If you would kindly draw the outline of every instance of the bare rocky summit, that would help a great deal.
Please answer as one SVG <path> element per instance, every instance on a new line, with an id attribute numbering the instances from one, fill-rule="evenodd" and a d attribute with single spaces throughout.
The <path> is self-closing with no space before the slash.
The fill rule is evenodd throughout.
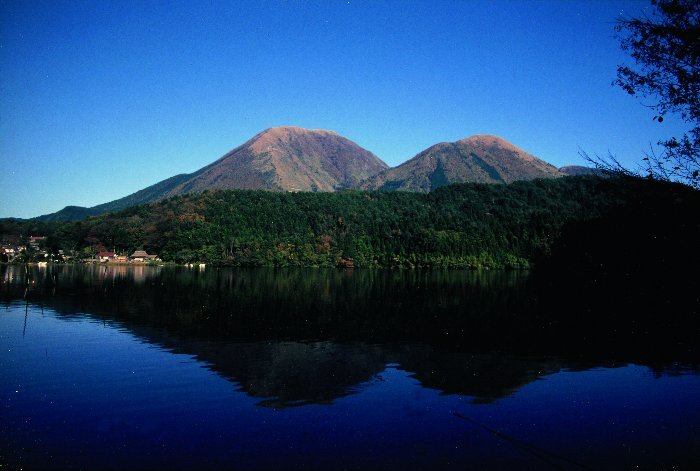
<path id="1" fill-rule="evenodd" d="M 212 189 L 262 189 L 276 191 L 332 191 L 355 186 L 361 181 L 389 167 L 372 153 L 332 131 L 307 129 L 286 126 L 267 129 L 211 164 L 191 174 L 189 178 L 168 189 L 161 197 L 166 197 Z"/>
<path id="2" fill-rule="evenodd" d="M 408 161 L 398 166 L 381 172 L 361 184 L 361 189 L 376 190 L 397 190 L 427 192 L 448 184 L 467 182 L 496 183 L 508 183 L 518 180 L 528 180 L 538 178 L 554 178 L 563 176 L 558 169 L 500 138 L 492 135 L 476 135 L 453 143 L 442 142 L 424 150 Z"/>

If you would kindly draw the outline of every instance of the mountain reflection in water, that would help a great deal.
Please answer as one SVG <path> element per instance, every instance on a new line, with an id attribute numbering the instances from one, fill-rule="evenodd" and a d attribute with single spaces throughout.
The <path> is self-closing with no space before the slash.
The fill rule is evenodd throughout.
<path id="1" fill-rule="evenodd" d="M 679 332 L 669 310 L 659 324 L 651 313 L 595 311 L 585 298 L 564 304 L 562 296 L 549 297 L 535 277 L 519 272 L 370 271 L 124 267 L 100 266 L 0 267 L 2 309 L 0 313 L 0 467 L 10 469 L 514 469 L 695 469 L 700 461 L 700 378 L 692 340 L 697 326 L 684 320 L 684 330 Z"/>
<path id="2" fill-rule="evenodd" d="M 142 339 L 169 351 L 191 355 L 267 407 L 280 408 L 310 404 L 330 404 L 337 399 L 354 393 L 358 385 L 371 381 L 390 364 L 407 372 L 424 386 L 444 393 L 471 397 L 473 403 L 488 403 L 507 396 L 527 383 L 561 371 L 582 371 L 589 368 L 625 366 L 631 358 L 610 359 L 596 349 L 580 350 L 577 355 L 559 354 L 559 332 L 548 331 L 548 319 L 533 308 L 537 295 L 526 272 L 510 272 L 226 269 L 97 266 L 55 266 L 47 269 L 1 266 L 3 300 L 7 303 L 23 302 L 53 309 L 63 317 L 87 315 L 118 324 Z M 694 362 L 679 363 L 662 359 L 644 361 L 658 375 L 698 370 Z"/>

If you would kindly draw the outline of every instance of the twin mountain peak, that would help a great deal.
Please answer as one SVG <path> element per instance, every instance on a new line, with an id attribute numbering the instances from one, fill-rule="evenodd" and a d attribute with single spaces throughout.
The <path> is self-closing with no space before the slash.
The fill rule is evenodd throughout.
<path id="1" fill-rule="evenodd" d="M 477 135 L 451 143 L 440 143 L 432 146 L 397 167 L 391 168 L 374 154 L 333 131 L 304 129 L 299 127 L 284 126 L 267 129 L 212 163 L 192 173 L 176 175 L 123 198 L 90 208 L 70 206 L 58 212 L 40 218 L 45 219 L 77 219 L 183 194 L 200 192 L 207 189 L 256 189 L 279 191 L 327 192 L 350 188 L 366 190 L 398 190 L 426 192 L 447 184 L 463 182 L 508 183 L 517 180 L 560 177 L 569 173 L 568 168 L 558 169 L 498 137 L 490 135 Z"/>

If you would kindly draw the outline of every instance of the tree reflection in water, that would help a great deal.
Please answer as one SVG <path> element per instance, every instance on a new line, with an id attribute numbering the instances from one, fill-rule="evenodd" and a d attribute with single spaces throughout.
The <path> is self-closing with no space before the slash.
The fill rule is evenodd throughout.
<path id="1" fill-rule="evenodd" d="M 95 266 L 56 266 L 42 269 L 8 266 L 0 267 L 4 303 L 25 302 L 50 307 L 65 317 L 88 315 L 118 323 L 144 340 L 174 352 L 192 355 L 267 407 L 281 408 L 311 404 L 326 404 L 357 391 L 358 386 L 374 379 L 390 364 L 409 372 L 421 385 L 448 394 L 468 396 L 476 403 L 488 403 L 507 396 L 526 384 L 559 371 L 618 366 L 642 358 L 622 331 L 613 340 L 631 347 L 631 357 L 611 357 L 605 343 L 596 349 L 590 339 L 573 336 L 577 322 L 551 322 L 551 314 L 538 308 L 537 290 L 529 274 L 521 272 L 223 269 L 202 270 L 162 267 Z M 668 362 L 658 349 L 654 361 L 646 361 L 657 375 L 698 371 L 695 362 Z M 609 331 L 601 336 L 610 340 Z"/>

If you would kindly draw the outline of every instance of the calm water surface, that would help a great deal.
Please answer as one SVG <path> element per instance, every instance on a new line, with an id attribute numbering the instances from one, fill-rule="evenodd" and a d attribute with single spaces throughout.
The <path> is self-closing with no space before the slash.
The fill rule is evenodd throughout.
<path id="1" fill-rule="evenodd" d="M 62 267 L 48 268 L 0 267 L 3 282 L 0 318 L 0 464 L 7 469 L 103 468 L 232 469 L 697 469 L 700 462 L 700 371 L 691 357 L 611 356 L 607 348 L 568 349 L 550 320 L 529 307 L 537 301 L 527 275 L 515 273 L 187 269 L 107 267 Z"/>

